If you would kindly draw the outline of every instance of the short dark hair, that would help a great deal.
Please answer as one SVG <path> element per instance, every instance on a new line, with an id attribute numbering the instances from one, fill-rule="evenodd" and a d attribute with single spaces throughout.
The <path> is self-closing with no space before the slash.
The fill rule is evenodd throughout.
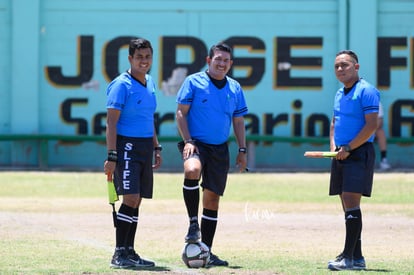
<path id="1" fill-rule="evenodd" d="M 151 43 L 147 40 L 143 38 L 139 38 L 135 39 L 132 39 L 129 44 L 129 55 L 132 56 L 134 55 L 136 49 L 143 49 L 148 48 L 152 51 L 150 52 L 153 53 L 153 49 Z"/>
<path id="2" fill-rule="evenodd" d="M 356 62 L 357 64 L 358 62 L 358 57 L 356 53 L 354 51 L 350 50 L 343 50 L 339 52 L 335 55 L 338 56 L 342 54 L 345 54 L 351 56 Z"/>
<path id="3" fill-rule="evenodd" d="M 230 59 L 234 59 L 233 58 L 232 48 L 228 45 L 222 42 L 218 43 L 219 44 L 214 45 L 210 48 L 209 55 L 210 58 L 213 58 L 214 54 L 214 52 L 218 50 L 230 53 Z"/>

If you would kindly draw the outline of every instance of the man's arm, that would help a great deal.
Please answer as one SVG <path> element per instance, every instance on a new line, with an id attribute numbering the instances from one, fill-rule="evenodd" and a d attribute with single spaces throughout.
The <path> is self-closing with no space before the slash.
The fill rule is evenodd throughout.
<path id="1" fill-rule="evenodd" d="M 348 145 L 349 145 L 351 149 L 353 149 L 357 148 L 366 142 L 369 138 L 371 136 L 374 134 L 378 126 L 378 113 L 370 113 L 365 115 L 365 124 L 364 126 L 358 134 Z"/>
<path id="2" fill-rule="evenodd" d="M 112 161 L 110 161 L 106 160 L 104 164 L 104 172 L 107 174 L 113 174 L 115 169 L 117 156 L 116 149 L 117 149 L 116 145 L 117 131 L 117 123 L 119 119 L 120 113 L 120 111 L 115 109 L 109 108 L 107 111 L 106 135 L 106 143 L 108 154 L 108 158 L 112 158 Z"/>
<path id="3" fill-rule="evenodd" d="M 153 141 L 154 153 L 155 161 L 152 167 L 154 168 L 152 169 L 157 169 L 161 166 L 162 162 L 161 152 L 162 148 L 160 144 L 159 143 L 156 130 L 154 124 L 154 128 Z"/>
<path id="4" fill-rule="evenodd" d="M 107 111 L 106 135 L 107 150 L 116 150 L 116 145 L 117 127 L 117 123 L 119 119 L 120 113 L 120 111 L 116 109 L 109 108 Z"/>
<path id="5" fill-rule="evenodd" d="M 237 143 L 240 149 L 241 148 L 246 148 L 245 128 L 244 117 L 242 116 L 240 117 L 234 117 L 233 120 L 233 128 Z M 244 172 L 246 170 L 247 164 L 247 151 L 243 152 L 239 150 L 236 159 L 236 164 L 238 167 L 240 172 Z"/>
<path id="6" fill-rule="evenodd" d="M 176 117 L 177 125 L 179 132 L 181 136 L 184 141 L 187 140 L 191 139 L 191 136 L 188 129 L 187 116 L 188 112 L 190 108 L 190 105 L 178 104 L 176 112 Z"/>
<path id="7" fill-rule="evenodd" d="M 334 131 L 335 121 L 334 123 L 335 119 L 333 115 L 331 122 L 330 129 L 329 139 L 330 137 L 330 151 L 335 151 L 335 147 L 336 147 L 334 139 Z"/>
<path id="8" fill-rule="evenodd" d="M 244 148 L 246 147 L 245 132 L 245 128 L 244 117 L 242 116 L 240 117 L 234 117 L 233 120 L 233 126 L 234 132 L 239 148 Z"/>

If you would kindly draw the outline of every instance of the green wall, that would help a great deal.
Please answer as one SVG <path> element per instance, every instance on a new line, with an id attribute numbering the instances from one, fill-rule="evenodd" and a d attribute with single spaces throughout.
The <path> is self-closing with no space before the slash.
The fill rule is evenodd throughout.
<path id="1" fill-rule="evenodd" d="M 414 148 L 410 141 L 414 136 L 413 64 L 414 2 L 398 0 L 364 0 L 283 1 L 275 0 L 243 1 L 172 1 L 166 0 L 142 1 L 12 0 L 0 0 L 0 97 L 0 135 L 60 135 L 82 137 L 103 136 L 105 132 L 105 88 L 109 81 L 128 67 L 126 44 L 131 37 L 146 37 L 154 45 L 154 62 L 151 73 L 158 83 L 158 132 L 162 139 L 174 140 L 179 137 L 174 120 L 176 91 L 185 75 L 205 69 L 205 56 L 210 45 L 223 40 L 233 46 L 235 59 L 231 75 L 242 83 L 248 103 L 250 113 L 246 120 L 247 132 L 250 136 L 261 137 L 294 138 L 296 142 L 251 142 L 250 165 L 258 169 L 329 169 L 328 160 L 311 161 L 302 157 L 305 150 L 328 150 L 327 138 L 334 94 L 340 86 L 333 73 L 333 62 L 336 52 L 349 47 L 359 54 L 361 66 L 360 75 L 380 88 L 382 102 L 386 110 L 385 129 L 391 140 L 403 140 L 405 144 L 393 142 L 389 143 L 389 159 L 395 167 L 411 168 Z M 107 152 L 103 142 L 90 141 L 84 142 L 53 139 L 46 143 L 26 139 L 0 142 L 0 167 L 37 167 L 46 164 L 49 168 L 100 169 Z M 182 167 L 175 142 L 164 141 L 164 170 L 177 170 Z M 236 150 L 233 142 L 231 147 L 234 158 Z M 309 142 L 312 138 L 319 142 Z"/>

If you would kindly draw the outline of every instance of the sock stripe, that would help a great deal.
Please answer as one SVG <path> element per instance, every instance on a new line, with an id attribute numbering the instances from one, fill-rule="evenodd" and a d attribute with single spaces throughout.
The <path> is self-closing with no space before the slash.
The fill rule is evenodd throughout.
<path id="1" fill-rule="evenodd" d="M 198 184 L 197 186 L 189 186 L 183 185 L 183 189 L 188 190 L 198 190 L 199 188 Z"/>
<path id="2" fill-rule="evenodd" d="M 202 216 L 202 220 L 203 219 L 214 221 L 218 221 L 218 218 L 216 217 L 211 217 L 203 214 Z"/>
<path id="3" fill-rule="evenodd" d="M 350 208 L 346 208 L 345 211 L 346 212 L 348 212 L 356 210 L 360 210 L 360 206 L 355 206 L 357 207 Z"/>
<path id="4" fill-rule="evenodd" d="M 133 221 L 133 217 L 118 212 L 117 215 L 117 220 L 120 220 L 128 223 L 132 223 Z"/>

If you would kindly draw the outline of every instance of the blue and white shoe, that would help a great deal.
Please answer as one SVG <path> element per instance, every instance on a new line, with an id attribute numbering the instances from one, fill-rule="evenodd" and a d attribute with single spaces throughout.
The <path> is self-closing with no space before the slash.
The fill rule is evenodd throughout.
<path id="1" fill-rule="evenodd" d="M 352 269 L 357 270 L 364 270 L 366 269 L 366 265 L 364 257 L 363 257 L 359 259 L 354 259 L 353 262 L 354 268 Z"/>
<path id="2" fill-rule="evenodd" d="M 328 269 L 335 271 L 348 270 L 353 270 L 354 268 L 353 260 L 345 257 L 343 255 L 339 255 L 336 260 L 329 261 L 328 264 Z"/>

